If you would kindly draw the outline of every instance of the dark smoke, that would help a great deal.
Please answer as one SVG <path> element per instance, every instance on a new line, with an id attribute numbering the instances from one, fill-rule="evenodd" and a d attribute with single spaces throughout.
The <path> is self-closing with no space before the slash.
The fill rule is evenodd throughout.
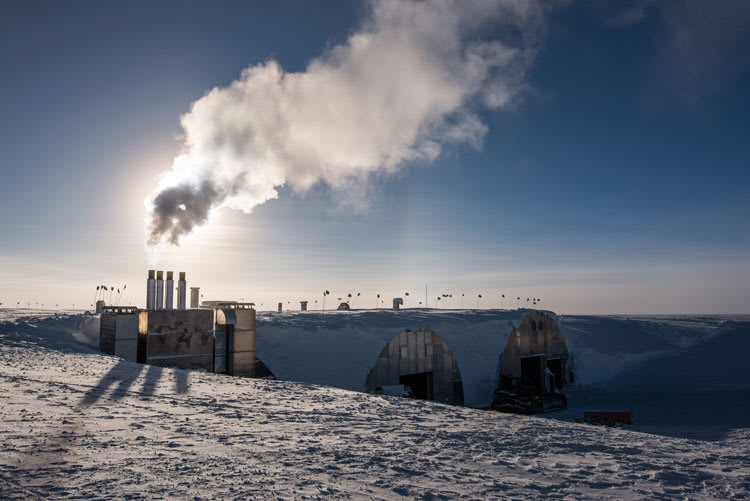
<path id="1" fill-rule="evenodd" d="M 177 245 L 181 237 L 187 235 L 194 227 L 205 223 L 208 218 L 211 208 L 221 203 L 226 196 L 218 191 L 213 183 L 209 181 L 205 181 L 199 185 L 184 184 L 164 189 L 153 199 L 153 208 L 148 245 L 155 245 L 164 240 L 173 245 Z"/>

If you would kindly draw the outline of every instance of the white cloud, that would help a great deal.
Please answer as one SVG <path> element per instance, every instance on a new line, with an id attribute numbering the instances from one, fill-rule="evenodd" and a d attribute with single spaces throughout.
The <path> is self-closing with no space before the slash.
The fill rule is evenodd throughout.
<path id="1" fill-rule="evenodd" d="M 219 208 L 228 207 L 246 212 L 278 195 L 277 188 L 286 185 L 301 193 L 321 181 L 342 192 L 364 182 L 374 174 L 391 174 L 414 162 L 431 162 L 446 144 L 468 144 L 479 148 L 488 129 L 477 114 L 482 108 L 501 109 L 513 105 L 523 94 L 527 71 L 536 52 L 543 23 L 544 8 L 539 2 L 524 0 L 438 0 L 427 2 L 387 0 L 373 2 L 370 16 L 348 40 L 311 61 L 304 72 L 287 73 L 274 60 L 248 68 L 227 87 L 213 89 L 193 104 L 181 121 L 185 134 L 184 148 L 146 203 L 148 244 L 176 243 Z"/>

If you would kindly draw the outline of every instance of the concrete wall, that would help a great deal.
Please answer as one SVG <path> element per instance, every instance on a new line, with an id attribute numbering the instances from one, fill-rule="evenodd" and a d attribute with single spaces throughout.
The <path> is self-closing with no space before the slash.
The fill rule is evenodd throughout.
<path id="1" fill-rule="evenodd" d="M 138 327 L 138 313 L 126 314 L 102 313 L 100 320 L 100 349 L 105 353 L 117 356 L 130 361 L 137 361 Z"/>
<path id="2" fill-rule="evenodd" d="M 204 369 L 208 371 L 213 371 L 214 340 L 213 336 L 214 320 L 214 310 L 199 310 L 167 310 L 143 311 L 139 313 L 139 343 L 138 362 L 147 364 L 188 369 Z"/>
<path id="3" fill-rule="evenodd" d="M 460 372 L 453 353 L 445 341 L 436 333 L 429 329 L 415 331 L 404 330 L 390 340 L 378 357 L 374 367 L 367 377 L 366 389 L 371 392 L 380 387 L 400 384 L 400 377 L 418 373 L 432 372 L 433 389 L 433 400 L 454 404 L 463 404 L 463 392 Z"/>

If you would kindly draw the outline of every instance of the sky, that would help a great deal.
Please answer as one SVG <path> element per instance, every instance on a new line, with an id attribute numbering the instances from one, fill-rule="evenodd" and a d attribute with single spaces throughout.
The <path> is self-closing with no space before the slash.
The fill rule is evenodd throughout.
<path id="1" fill-rule="evenodd" d="M 200 286 L 205 299 L 251 300 L 263 309 L 298 308 L 300 299 L 320 308 L 328 289 L 327 308 L 352 293 L 355 307 L 370 308 L 401 295 L 409 306 L 447 306 L 436 297 L 452 293 L 451 307 L 512 308 L 538 297 L 541 307 L 567 314 L 750 314 L 750 148 L 750 5 L 742 1 L 606 1 L 462 3 L 354 2 L 43 2 L 10 0 L 0 3 L 0 297 L 1 306 L 89 307 L 100 284 L 125 288 L 119 304 L 145 305 L 145 273 L 151 268 L 188 272 L 188 286 Z"/>

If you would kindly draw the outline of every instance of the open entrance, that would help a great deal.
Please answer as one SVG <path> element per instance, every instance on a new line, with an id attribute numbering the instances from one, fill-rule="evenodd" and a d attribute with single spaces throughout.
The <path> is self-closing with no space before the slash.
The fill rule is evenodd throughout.
<path id="1" fill-rule="evenodd" d="M 231 363 L 230 348 L 234 340 L 234 324 L 216 326 L 214 334 L 214 372 L 224 374 L 231 373 Z"/>
<path id="2" fill-rule="evenodd" d="M 562 389 L 564 382 L 564 359 L 560 358 L 555 359 L 547 359 L 547 367 L 553 374 L 553 389 Z"/>
<path id="3" fill-rule="evenodd" d="M 434 395 L 433 384 L 433 375 L 432 371 L 413 374 L 399 376 L 399 384 L 410 387 L 415 397 L 421 399 L 432 400 Z"/>
<path id="4" fill-rule="evenodd" d="M 524 383 L 531 385 L 536 388 L 541 392 L 543 392 L 545 387 L 544 380 L 544 373 L 543 356 L 529 356 L 521 358 L 521 378 Z"/>
<path id="5" fill-rule="evenodd" d="M 412 331 L 407 329 L 393 336 L 380 353 L 366 378 L 365 385 L 368 392 L 383 390 L 387 387 L 401 385 L 410 389 L 409 394 L 415 398 L 432 400 L 455 405 L 464 405 L 464 395 L 461 374 L 452 351 L 445 341 L 436 333 L 429 329 Z"/>

